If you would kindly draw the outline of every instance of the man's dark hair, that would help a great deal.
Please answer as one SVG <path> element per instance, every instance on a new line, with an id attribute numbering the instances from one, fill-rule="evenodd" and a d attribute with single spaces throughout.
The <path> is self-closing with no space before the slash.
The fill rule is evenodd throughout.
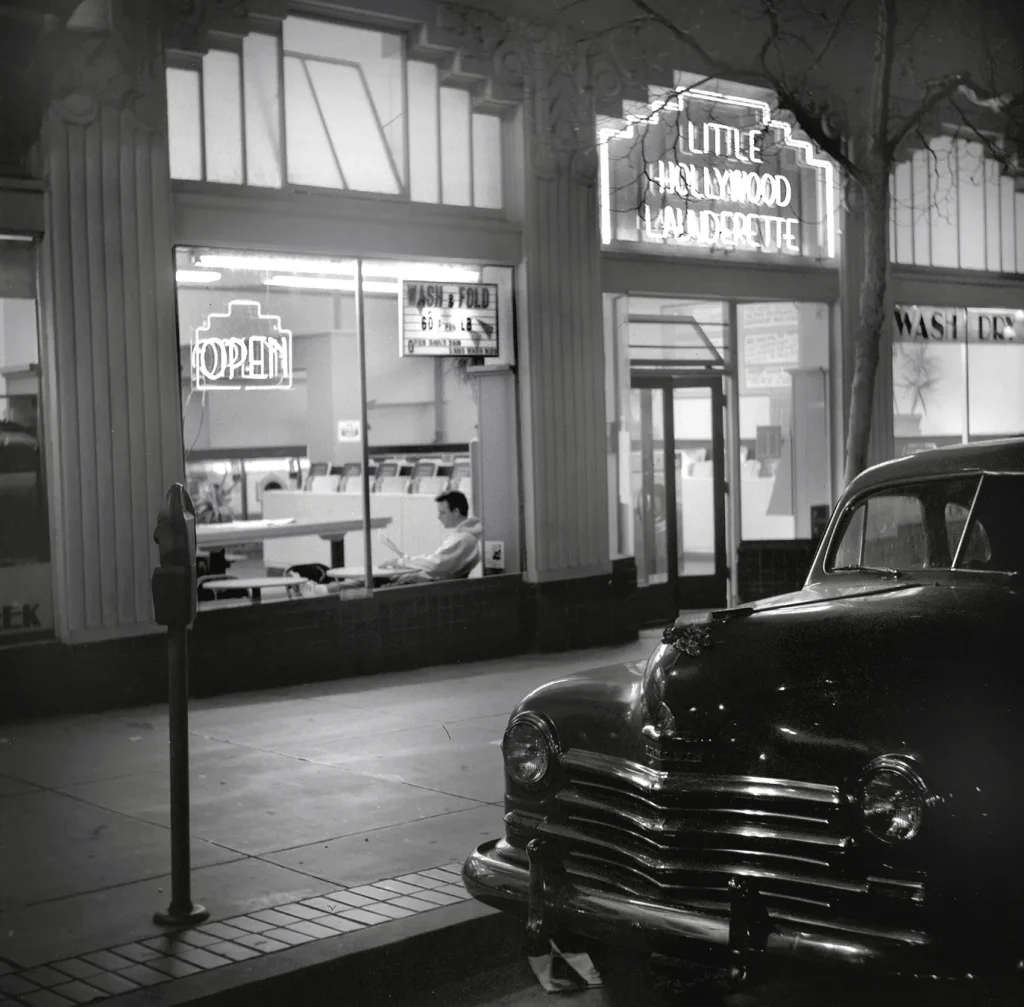
<path id="1" fill-rule="evenodd" d="M 464 517 L 468 517 L 469 505 L 466 495 L 459 491 L 454 490 L 441 493 L 434 500 L 439 503 L 443 502 L 448 505 L 450 511 L 457 512 Z"/>

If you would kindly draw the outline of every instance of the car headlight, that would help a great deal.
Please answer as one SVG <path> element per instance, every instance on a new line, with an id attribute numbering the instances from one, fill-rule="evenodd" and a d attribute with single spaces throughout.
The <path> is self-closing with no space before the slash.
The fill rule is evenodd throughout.
<path id="1" fill-rule="evenodd" d="M 511 779 L 524 787 L 535 787 L 544 782 L 553 768 L 557 754 L 557 747 L 552 729 L 546 720 L 539 715 L 531 712 L 526 712 L 515 717 L 507 728 L 502 745 L 506 769 Z"/>
<path id="2" fill-rule="evenodd" d="M 647 723 L 656 725 L 661 729 L 674 729 L 674 722 L 671 714 L 663 700 L 666 682 L 666 672 L 674 665 L 677 653 L 671 645 L 661 644 L 651 654 L 644 671 L 641 688 Z"/>
<path id="3" fill-rule="evenodd" d="M 864 827 L 870 834 L 887 843 L 895 843 L 913 839 L 921 829 L 927 804 L 927 790 L 921 778 L 905 760 L 890 757 L 876 760 L 868 768 L 862 780 L 860 801 Z"/>

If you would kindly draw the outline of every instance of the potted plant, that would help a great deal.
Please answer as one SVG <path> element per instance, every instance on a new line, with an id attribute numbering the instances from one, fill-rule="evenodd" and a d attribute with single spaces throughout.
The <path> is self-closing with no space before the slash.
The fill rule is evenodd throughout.
<path id="1" fill-rule="evenodd" d="M 912 437 L 920 435 L 921 422 L 927 410 L 926 400 L 929 392 L 938 382 L 939 363 L 928 351 L 927 343 L 898 343 L 897 354 L 901 362 L 900 371 L 903 381 L 894 381 L 894 437 Z M 897 388 L 910 392 L 909 410 L 905 413 L 899 412 L 899 403 L 895 394 Z"/>
<path id="2" fill-rule="evenodd" d="M 196 521 L 203 524 L 226 523 L 234 520 L 234 514 L 231 503 L 231 496 L 239 477 L 235 475 L 226 475 L 219 481 L 212 479 L 204 482 L 200 485 L 198 499 L 195 504 Z"/>

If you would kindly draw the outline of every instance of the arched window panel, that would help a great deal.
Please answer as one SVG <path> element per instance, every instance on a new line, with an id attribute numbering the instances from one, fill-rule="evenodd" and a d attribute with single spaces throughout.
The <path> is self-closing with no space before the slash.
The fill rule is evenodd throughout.
<path id="1" fill-rule="evenodd" d="M 434 64 L 410 60 L 407 66 L 409 102 L 410 197 L 414 202 L 439 203 L 441 199 L 440 128 L 438 69 Z"/>
<path id="2" fill-rule="evenodd" d="M 476 207 L 490 209 L 500 209 L 503 203 L 502 146 L 501 142 L 502 124 L 498 116 L 484 114 L 472 114 L 473 202 Z"/>
<path id="3" fill-rule="evenodd" d="M 221 50 L 211 50 L 203 56 L 202 63 L 204 140 L 205 144 L 205 178 L 211 182 L 242 184 L 245 176 L 242 116 L 242 96 L 241 59 L 237 53 Z"/>
<path id="4" fill-rule="evenodd" d="M 298 62 L 305 74 L 343 180 L 343 188 L 370 192 L 401 193 L 405 182 L 405 72 L 402 38 L 398 35 L 290 16 L 283 21 L 282 40 L 287 64 Z M 295 130 L 286 103 L 286 125 L 289 136 L 289 181 L 293 181 L 291 150 L 302 142 L 300 137 L 291 138 Z M 286 71 L 286 95 L 296 76 Z"/>
<path id="5" fill-rule="evenodd" d="M 243 87 L 245 107 L 245 141 L 247 176 L 248 185 L 278 188 L 282 185 L 282 142 L 280 62 L 279 41 L 275 36 L 253 33 L 243 39 Z"/>
<path id="6" fill-rule="evenodd" d="M 890 228 L 891 261 L 902 264 L 1006 273 L 1024 273 L 1024 193 L 1016 191 L 1013 178 L 1003 175 L 1000 163 L 987 155 L 982 142 L 947 136 L 933 138 L 926 149 L 914 151 L 908 160 L 897 165 L 889 182 L 892 201 Z"/>
<path id="7" fill-rule="evenodd" d="M 314 90 L 306 67 L 299 58 L 284 57 L 285 118 L 287 123 L 286 144 L 288 180 L 294 184 L 333 188 L 344 188 L 340 165 L 328 134 L 326 121 L 319 99 Z"/>
<path id="8" fill-rule="evenodd" d="M 332 155 L 338 167 L 344 188 L 359 191 L 398 194 L 403 190 L 397 167 L 389 151 L 385 136 L 374 110 L 365 80 L 357 66 L 300 60 L 330 144 Z"/>
<path id="9" fill-rule="evenodd" d="M 931 202 L 928 209 L 932 239 L 932 265 L 938 267 L 959 268 L 958 192 L 956 159 L 957 147 L 955 140 L 949 137 L 938 137 L 933 140 L 931 146 L 933 155 L 929 160 L 929 167 L 931 190 Z"/>
<path id="10" fill-rule="evenodd" d="M 472 205 L 472 153 L 471 104 L 469 92 L 456 88 L 440 87 L 441 180 L 442 200 L 445 204 L 467 206 Z"/>
<path id="11" fill-rule="evenodd" d="M 168 131 L 168 141 L 171 177 L 179 179 L 200 180 L 204 178 L 203 163 L 203 136 L 201 112 L 201 76 L 198 71 L 170 66 L 166 72 Z"/>
<path id="12" fill-rule="evenodd" d="M 278 41 L 274 36 L 254 32 L 243 40 L 241 53 L 211 48 L 195 66 L 169 66 L 166 72 L 170 169 L 171 178 L 280 188 L 282 175 L 281 162 L 280 91 Z"/>

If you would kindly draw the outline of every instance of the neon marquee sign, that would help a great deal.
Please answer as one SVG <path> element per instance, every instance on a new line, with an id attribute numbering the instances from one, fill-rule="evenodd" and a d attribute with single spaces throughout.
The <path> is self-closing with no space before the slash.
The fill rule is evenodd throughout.
<path id="1" fill-rule="evenodd" d="M 696 249 L 723 249 L 788 256 L 835 257 L 835 180 L 832 162 L 818 155 L 812 143 L 794 138 L 790 125 L 772 118 L 767 102 L 700 89 L 685 89 L 649 102 L 650 113 L 626 116 L 626 126 L 601 129 L 599 136 L 602 242 L 636 241 Z M 696 111 L 710 106 L 740 119 L 744 124 L 704 121 L 689 113 L 688 105 Z M 652 130 L 664 140 L 660 158 L 648 160 L 644 147 Z M 618 140 L 631 141 L 613 166 L 610 146 Z M 765 137 L 773 133 L 777 140 L 775 158 L 766 153 Z M 616 212 L 630 223 L 614 227 L 613 216 Z M 812 174 L 814 183 L 804 186 L 800 172 Z M 807 203 L 813 203 L 815 220 L 806 220 Z"/>
<path id="2" fill-rule="evenodd" d="M 292 332 L 282 327 L 279 316 L 264 314 L 258 301 L 234 300 L 228 304 L 227 313 L 211 313 L 196 331 L 191 350 L 191 372 L 193 389 L 199 391 L 218 390 L 291 389 L 293 377 Z"/>

